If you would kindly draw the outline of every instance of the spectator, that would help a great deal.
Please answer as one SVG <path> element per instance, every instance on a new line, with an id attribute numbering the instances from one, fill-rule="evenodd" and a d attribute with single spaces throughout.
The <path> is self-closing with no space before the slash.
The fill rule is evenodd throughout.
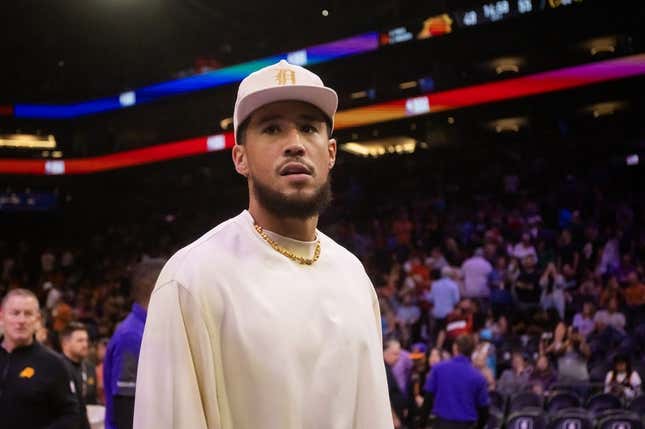
<path id="1" fill-rule="evenodd" d="M 630 360 L 627 356 L 619 354 L 615 356 L 612 369 L 607 374 L 605 380 L 605 386 L 604 391 L 615 395 L 624 400 L 630 400 L 641 394 L 641 379 L 638 373 L 632 369 Z"/>
<path id="2" fill-rule="evenodd" d="M 582 312 L 576 313 L 574 316 L 572 326 L 578 330 L 582 336 L 587 337 L 594 329 L 595 321 L 594 323 L 595 309 L 593 304 L 590 300 L 583 303 L 583 307 Z"/>
<path id="3" fill-rule="evenodd" d="M 536 265 L 537 259 L 533 256 L 528 254 L 522 261 L 520 273 L 514 285 L 514 292 L 516 301 L 518 305 L 518 310 L 523 313 L 531 312 L 538 308 L 541 296 L 539 284 L 540 276 L 537 270 Z"/>
<path id="4" fill-rule="evenodd" d="M 477 249 L 472 257 L 463 262 L 461 269 L 463 276 L 463 291 L 462 296 L 466 298 L 488 300 L 490 296 L 490 291 L 488 285 L 488 277 L 493 269 L 491 265 L 483 256 L 483 250 Z"/>
<path id="5" fill-rule="evenodd" d="M 616 276 L 611 276 L 608 280 L 605 288 L 600 295 L 600 299 L 599 303 L 600 307 L 607 307 L 611 299 L 617 299 L 619 308 L 624 302 L 624 293 L 620 286 L 620 285 Z"/>
<path id="6" fill-rule="evenodd" d="M 552 367 L 547 356 L 543 354 L 540 354 L 536 362 L 535 367 L 530 376 L 530 382 L 533 392 L 542 395 L 548 391 L 557 379 L 557 373 Z"/>
<path id="7" fill-rule="evenodd" d="M 587 367 L 588 360 L 591 354 L 591 351 L 584 338 L 576 328 L 569 328 L 567 337 L 560 348 L 556 350 L 558 377 L 558 382 L 569 383 L 581 383 L 589 381 L 589 373 Z"/>
<path id="8" fill-rule="evenodd" d="M 527 365 L 524 355 L 519 350 L 512 353 L 512 367 L 504 371 L 501 375 L 498 381 L 497 386 L 498 391 L 506 395 L 510 395 L 519 393 L 529 388 L 529 382 L 531 374 L 531 367 Z"/>
<path id="9" fill-rule="evenodd" d="M 559 273 L 554 263 L 549 263 L 545 271 L 538 282 L 542 290 L 540 302 L 543 310 L 547 310 L 553 308 L 557 310 L 560 320 L 564 320 L 565 316 L 565 295 L 564 291 L 565 283 L 564 277 Z"/>
<path id="10" fill-rule="evenodd" d="M 490 291 L 491 307 L 494 315 L 498 316 L 501 314 L 509 314 L 512 309 L 513 299 L 511 292 L 512 279 L 507 264 L 507 260 L 505 256 L 501 256 L 496 259 L 494 268 L 489 275 L 488 282 Z"/>
<path id="11" fill-rule="evenodd" d="M 614 297 L 609 300 L 607 305 L 607 309 L 600 310 L 595 314 L 594 319 L 595 325 L 606 326 L 610 326 L 623 334 L 625 331 L 626 319 L 624 314 L 619 311 L 618 298 Z"/>
<path id="12" fill-rule="evenodd" d="M 412 404 L 407 393 L 407 389 L 413 364 L 407 352 L 403 351 L 399 342 L 395 340 L 388 340 L 384 346 L 384 357 L 390 402 L 395 420 L 402 423 L 407 422 L 409 418 L 412 418 L 411 408 Z"/>
<path id="13" fill-rule="evenodd" d="M 516 244 L 512 249 L 510 253 L 511 256 L 521 261 L 522 260 L 529 256 L 533 256 L 537 262 L 538 256 L 536 250 L 531 241 L 531 235 L 527 232 L 522 234 L 521 241 Z"/>
<path id="14" fill-rule="evenodd" d="M 635 271 L 631 271 L 627 276 L 626 282 L 627 286 L 624 292 L 625 300 L 627 305 L 633 309 L 644 306 L 645 304 L 645 283 L 641 282 L 639 279 L 638 273 Z"/>
<path id="15" fill-rule="evenodd" d="M 430 331 L 434 334 L 446 328 L 446 318 L 454 309 L 455 305 L 459 303 L 460 297 L 458 285 L 452 280 L 453 270 L 448 266 L 444 266 L 441 271 L 441 279 L 433 282 L 430 291 L 426 293 L 426 299 L 433 304 L 431 312 L 433 323 L 433 329 Z"/>
<path id="16" fill-rule="evenodd" d="M 491 334 L 488 332 L 483 335 L 480 331 L 480 341 L 476 346 L 472 356 L 472 360 L 473 366 L 479 370 L 487 381 L 488 389 L 491 391 L 496 389 L 496 383 L 494 370 L 495 364 L 494 366 L 495 347 L 489 342 Z"/>

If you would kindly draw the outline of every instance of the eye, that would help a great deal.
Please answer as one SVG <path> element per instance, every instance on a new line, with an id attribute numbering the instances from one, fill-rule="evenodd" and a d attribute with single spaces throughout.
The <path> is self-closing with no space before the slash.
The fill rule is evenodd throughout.
<path id="1" fill-rule="evenodd" d="M 315 126 L 311 124 L 305 124 L 301 126 L 301 131 L 308 134 L 316 133 L 318 132 L 318 128 Z"/>
<path id="2" fill-rule="evenodd" d="M 265 134 L 273 135 L 276 134 L 280 131 L 280 127 L 278 125 L 274 124 L 270 124 L 263 128 L 262 132 Z"/>

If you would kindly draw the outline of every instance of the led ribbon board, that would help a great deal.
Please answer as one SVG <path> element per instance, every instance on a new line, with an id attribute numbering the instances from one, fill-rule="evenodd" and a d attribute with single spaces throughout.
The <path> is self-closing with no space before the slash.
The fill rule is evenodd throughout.
<path id="1" fill-rule="evenodd" d="M 426 94 L 421 96 L 396 100 L 338 112 L 335 118 L 335 128 L 339 129 L 355 127 L 420 115 L 452 110 L 460 108 L 513 99 L 580 87 L 620 79 L 645 75 L 645 53 L 614 59 L 539 73 L 521 77 L 440 92 Z M 125 151 L 97 157 L 63 160 L 46 160 L 0 159 L 0 174 L 86 174 L 140 165 L 227 149 L 234 145 L 233 133 L 229 133 L 161 144 L 140 149 Z"/>

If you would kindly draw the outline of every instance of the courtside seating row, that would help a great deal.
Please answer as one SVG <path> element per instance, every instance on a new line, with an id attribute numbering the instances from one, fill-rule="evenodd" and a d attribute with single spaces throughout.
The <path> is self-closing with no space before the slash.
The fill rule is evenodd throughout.
<path id="1" fill-rule="evenodd" d="M 496 392 L 491 392 L 491 416 L 488 423 L 488 429 L 645 429 L 645 395 L 640 396 L 625 404 L 616 396 L 609 394 L 602 393 L 591 396 L 587 401 L 583 402 L 579 396 L 572 392 L 555 392 L 546 398 L 531 392 L 524 392 L 507 398 Z"/>

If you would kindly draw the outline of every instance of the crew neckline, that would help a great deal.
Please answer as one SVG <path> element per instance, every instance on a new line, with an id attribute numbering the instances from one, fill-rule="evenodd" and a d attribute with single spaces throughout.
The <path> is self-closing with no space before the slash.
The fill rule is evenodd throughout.
<path id="1" fill-rule="evenodd" d="M 309 259 L 313 257 L 316 246 L 320 238 L 320 234 L 318 230 L 316 230 L 317 239 L 312 241 L 303 241 L 284 236 L 264 228 L 262 229 L 266 235 L 280 246 L 300 257 Z M 243 214 L 253 233 L 260 241 L 270 248 L 270 245 L 256 232 L 254 225 L 254 220 L 251 214 L 246 210 L 244 210 Z"/>

